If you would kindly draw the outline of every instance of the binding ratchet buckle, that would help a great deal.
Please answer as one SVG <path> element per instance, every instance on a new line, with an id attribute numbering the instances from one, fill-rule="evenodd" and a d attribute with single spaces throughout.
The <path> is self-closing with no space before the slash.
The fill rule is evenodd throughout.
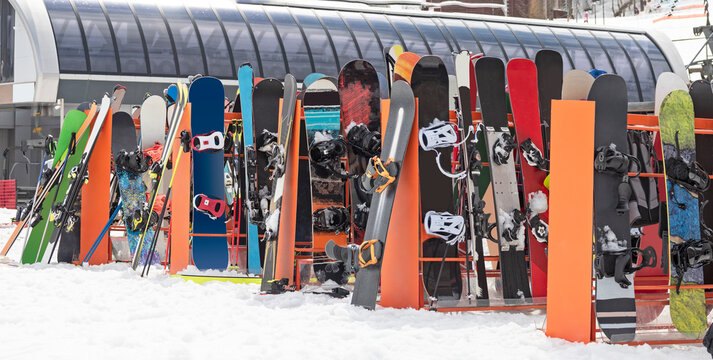
<path id="1" fill-rule="evenodd" d="M 377 250 L 376 247 L 379 242 L 378 238 L 372 240 L 365 241 L 360 245 L 359 258 L 359 267 L 363 268 L 368 266 L 377 264 L 381 254 L 377 254 Z M 368 253 L 369 255 L 368 259 L 364 259 L 364 253 Z"/>
<path id="2" fill-rule="evenodd" d="M 377 156 L 371 158 L 361 181 L 360 182 L 364 191 L 368 193 L 381 193 L 391 184 L 395 181 L 398 174 L 398 166 L 394 160 L 395 159 L 390 158 L 383 162 L 383 160 Z"/>

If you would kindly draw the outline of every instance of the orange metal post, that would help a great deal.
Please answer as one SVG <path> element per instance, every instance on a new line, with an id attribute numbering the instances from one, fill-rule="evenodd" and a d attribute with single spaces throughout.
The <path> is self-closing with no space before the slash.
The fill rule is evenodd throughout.
<path id="1" fill-rule="evenodd" d="M 170 231 L 170 274 L 175 274 L 183 270 L 190 264 L 189 239 L 189 231 L 190 229 L 189 218 L 191 208 L 190 193 L 191 171 L 191 153 L 190 151 L 181 155 L 181 160 L 179 164 L 173 168 L 175 175 L 171 197 L 172 204 L 171 207 L 172 211 Z M 179 151 L 182 151 L 181 147 L 180 136 L 182 131 L 186 130 L 190 131 L 191 111 L 191 104 L 187 103 L 177 132 L 172 151 L 172 160 L 177 159 Z"/>
<path id="2" fill-rule="evenodd" d="M 277 279 L 287 278 L 292 285 L 295 266 L 294 262 L 295 250 L 295 238 L 297 211 L 298 175 L 299 161 L 300 130 L 301 101 L 297 100 L 291 135 L 290 140 L 289 157 L 286 161 L 285 178 L 280 217 L 280 226 L 278 236 L 275 273 L 274 278 Z"/>
<path id="3" fill-rule="evenodd" d="M 392 212 L 387 240 L 387 247 L 383 257 L 381 281 L 381 305 L 385 307 L 402 308 L 421 308 L 421 284 L 419 276 L 419 235 L 420 229 L 419 208 L 418 139 L 418 120 L 415 118 L 401 171 Z M 389 100 L 382 100 L 382 129 L 386 129 L 386 122 L 388 118 Z M 415 114 L 419 113 L 417 100 Z"/>
<path id="4" fill-rule="evenodd" d="M 551 130 L 550 189 L 549 207 L 550 211 L 550 229 L 548 245 L 548 278 L 547 320 L 546 335 L 571 341 L 588 342 L 593 340 L 590 332 L 592 321 L 592 261 L 593 177 L 594 126 L 594 102 L 578 101 L 552 100 Z"/>
<path id="5" fill-rule="evenodd" d="M 111 162 L 112 113 L 111 109 L 107 114 L 99 134 L 88 165 L 88 171 L 89 181 L 81 188 L 81 217 L 80 242 L 80 252 L 79 257 L 80 261 L 84 258 L 108 221 L 110 206 L 110 194 L 108 190 L 110 186 Z M 110 257 L 110 248 L 107 233 L 96 249 L 89 263 L 93 265 L 109 263 Z"/>

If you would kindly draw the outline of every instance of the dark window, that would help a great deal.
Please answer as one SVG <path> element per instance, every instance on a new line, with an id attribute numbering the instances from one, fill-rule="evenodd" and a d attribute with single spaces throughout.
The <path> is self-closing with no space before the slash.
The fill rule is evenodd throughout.
<path id="1" fill-rule="evenodd" d="M 255 48 L 251 38 L 249 30 L 242 17 L 238 11 L 235 4 L 230 0 L 226 0 L 223 2 L 211 1 L 214 6 L 223 24 L 228 36 L 232 50 L 236 68 L 244 63 L 251 63 L 258 74 L 259 72 L 259 64 Z"/>
<path id="2" fill-rule="evenodd" d="M 579 42 L 568 29 L 553 27 L 549 29 L 554 33 L 564 46 L 569 53 L 574 64 L 574 68 L 587 71 L 592 70 L 592 65 L 586 53 Z"/>
<path id="3" fill-rule="evenodd" d="M 518 24 L 509 24 L 509 26 L 526 50 L 528 55 L 528 58 L 534 61 L 536 53 L 541 50 L 543 46 L 540 42 L 530 30 L 526 25 Z"/>
<path id="4" fill-rule="evenodd" d="M 506 52 L 509 59 L 522 58 L 527 57 L 519 41 L 515 37 L 512 32 L 505 24 L 499 23 L 488 23 L 488 25 L 505 49 Z"/>
<path id="5" fill-rule="evenodd" d="M 423 38 L 411 21 L 406 16 L 389 16 L 389 18 L 392 22 L 403 38 L 406 46 L 409 52 L 412 52 L 420 56 L 428 55 L 429 53 Z"/>
<path id="6" fill-rule="evenodd" d="M 195 31 L 195 28 L 190 18 L 183 5 L 174 4 L 167 2 L 161 6 L 171 29 L 171 33 L 173 37 L 178 58 L 180 75 L 186 76 L 205 73 L 203 58 L 198 38 Z"/>
<path id="7" fill-rule="evenodd" d="M 82 24 L 86 38 L 89 52 L 92 73 L 115 73 L 118 71 L 117 67 L 115 50 L 109 26 L 100 5 L 95 1 L 82 0 L 74 2 L 78 11 Z"/>
<path id="8" fill-rule="evenodd" d="M 315 10 L 316 13 L 326 26 L 333 41 L 339 60 L 340 67 L 344 65 L 352 60 L 359 59 L 359 55 L 356 48 L 356 45 L 343 20 L 334 12 L 329 11 Z"/>
<path id="9" fill-rule="evenodd" d="M 543 44 L 545 48 L 557 51 L 560 53 L 563 59 L 563 70 L 566 74 L 566 72 L 572 69 L 572 64 L 569 59 L 568 55 L 564 49 L 561 44 L 554 35 L 548 28 L 540 26 L 532 26 L 528 26 Z"/>
<path id="10" fill-rule="evenodd" d="M 628 59 L 625 52 L 608 32 L 598 31 L 591 31 L 601 42 L 603 46 L 612 59 L 617 74 L 621 76 L 627 83 L 628 95 L 629 101 L 641 101 L 639 95 L 637 83 L 634 73 L 634 69 Z"/>
<path id="11" fill-rule="evenodd" d="M 613 33 L 614 36 L 624 48 L 628 54 L 633 64 L 634 71 L 636 71 L 641 91 L 643 97 L 642 101 L 654 101 L 655 87 L 654 75 L 652 72 L 651 67 L 645 55 L 637 45 L 635 41 L 627 34 L 623 33 Z"/>
<path id="12" fill-rule="evenodd" d="M 388 21 L 384 15 L 378 14 L 367 13 L 363 13 L 364 18 L 368 21 L 377 33 L 382 43 L 383 47 L 390 48 L 395 45 L 399 45 L 404 46 L 398 35 L 395 31 L 393 27 Z M 411 49 L 405 48 L 406 51 L 410 51 Z"/>
<path id="13" fill-rule="evenodd" d="M 473 33 L 479 42 L 483 49 L 483 54 L 486 56 L 497 57 L 503 60 L 506 59 L 498 42 L 493 35 L 493 33 L 485 26 L 483 22 L 479 21 L 465 21 L 468 27 Z"/>
<path id="14" fill-rule="evenodd" d="M 431 19 L 414 17 L 413 19 L 418 28 L 427 40 L 433 54 L 441 57 L 449 73 L 453 74 L 455 70 L 454 67 L 452 53 L 455 49 L 451 49 L 443 35 L 443 34 Z"/>
<path id="15" fill-rule="evenodd" d="M 137 23 L 129 7 L 125 1 L 105 0 L 104 4 L 110 17 L 111 23 L 115 33 L 122 73 L 133 74 L 147 74 L 147 69 L 144 50 Z"/>
<path id="16" fill-rule="evenodd" d="M 299 30 L 292 16 L 286 8 L 278 7 L 266 7 L 277 27 L 287 54 L 290 71 L 292 75 L 299 79 L 303 79 L 307 75 L 312 72 L 312 68 L 309 55 L 302 34 Z"/>
<path id="17" fill-rule="evenodd" d="M 655 79 L 657 79 L 659 74 L 663 72 L 668 72 L 672 70 L 668 62 L 664 56 L 654 42 L 649 39 L 646 35 L 632 34 L 631 36 L 644 50 L 652 64 L 655 74 Z"/>
<path id="18" fill-rule="evenodd" d="M 214 13 L 210 7 L 200 6 L 188 6 L 198 28 L 200 36 L 206 55 L 206 59 L 208 67 L 208 74 L 213 76 L 226 78 L 234 76 L 233 69 L 227 44 L 223 31 Z M 192 3 L 186 2 L 187 5 Z"/>
<path id="19" fill-rule="evenodd" d="M 156 5 L 148 3 L 137 2 L 132 4 L 139 19 L 146 43 L 149 54 L 150 67 L 152 75 L 177 75 L 174 52 L 168 32 L 162 17 Z"/>
<path id="20" fill-rule="evenodd" d="M 8 0 L 1 0 L 0 3 L 0 82 L 12 82 L 14 79 L 14 35 L 15 16 L 14 9 L 10 4 Z"/>
<path id="21" fill-rule="evenodd" d="M 337 75 L 339 70 L 334 56 L 333 49 L 325 32 L 320 22 L 314 15 L 311 10 L 299 8 L 295 8 L 291 10 L 299 22 L 306 35 L 315 65 L 315 71 L 329 75 Z"/>
<path id="22" fill-rule="evenodd" d="M 479 46 L 472 34 L 464 24 L 464 23 L 459 20 L 448 18 L 442 18 L 442 20 L 445 25 L 447 29 L 455 38 L 459 45 L 462 50 L 466 50 L 470 51 L 475 54 L 479 53 L 483 51 Z"/>
<path id="23" fill-rule="evenodd" d="M 78 21 L 72 7 L 71 3 L 65 0 L 46 0 L 45 2 L 50 18 L 56 41 L 60 71 L 65 72 L 87 72 L 87 66 L 83 41 L 80 31 Z"/>
<path id="24" fill-rule="evenodd" d="M 592 59 L 595 68 L 603 70 L 609 73 L 617 72 L 618 68 L 613 70 L 606 52 L 604 51 L 599 42 L 589 31 L 584 30 L 572 29 L 572 31 L 578 39 L 584 46 Z"/>
<path id="25" fill-rule="evenodd" d="M 263 67 L 263 77 L 270 77 L 283 78 L 286 73 L 285 64 L 283 54 L 273 27 L 266 14 L 260 6 L 241 4 L 240 7 L 243 11 L 252 29 L 259 47 L 260 55 Z"/>
<path id="26" fill-rule="evenodd" d="M 374 33 L 361 15 L 357 13 L 347 12 L 342 12 L 341 14 L 346 22 L 350 27 L 356 38 L 363 58 L 368 61 L 379 71 L 384 71 L 385 65 L 383 54 L 383 49 L 380 48 L 379 43 L 376 39 Z"/>

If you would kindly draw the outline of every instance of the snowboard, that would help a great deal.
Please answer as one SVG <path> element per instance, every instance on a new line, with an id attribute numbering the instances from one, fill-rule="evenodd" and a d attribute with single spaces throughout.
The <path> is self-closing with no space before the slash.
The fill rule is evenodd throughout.
<path id="1" fill-rule="evenodd" d="M 245 217 L 247 229 L 248 273 L 253 274 L 261 274 L 261 269 L 260 250 L 258 234 L 258 225 L 255 218 L 259 215 L 259 206 L 257 197 L 256 160 L 253 124 L 253 70 L 250 64 L 247 63 L 240 66 L 238 70 L 238 74 L 240 89 L 240 104 L 242 115 L 243 168 L 245 169 L 243 195 L 245 199 Z"/>
<path id="2" fill-rule="evenodd" d="M 692 83 L 690 87 L 689 93 L 692 99 L 694 108 L 694 114 L 696 118 L 702 118 L 713 119 L 713 90 L 710 83 L 704 80 L 697 80 Z M 701 226 L 702 234 L 705 228 L 713 225 L 713 206 L 710 202 L 713 198 L 713 188 L 709 188 L 703 193 L 703 197 L 699 199 L 699 206 L 702 210 L 701 217 Z M 711 135 L 699 134 L 695 134 L 696 148 L 696 152 L 702 154 L 710 153 L 713 148 L 713 139 Z M 713 170 L 713 157 L 709 156 L 699 156 L 699 164 L 705 169 L 709 171 Z M 705 284 L 713 284 L 713 263 L 703 267 Z M 711 292 L 711 289 L 706 289 L 707 293 Z M 704 206 L 705 201 L 708 201 L 708 205 Z"/>
<path id="3" fill-rule="evenodd" d="M 393 82 L 396 62 L 398 58 L 404 51 L 402 45 L 392 45 L 394 46 L 384 48 L 384 55 L 386 67 L 387 90 L 390 94 L 391 86 Z"/>
<path id="4" fill-rule="evenodd" d="M 48 237 L 55 229 L 54 223 L 50 219 L 50 213 L 54 203 L 61 203 L 64 199 L 70 180 L 67 175 L 72 168 L 78 164 L 90 132 L 79 134 L 79 130 L 86 121 L 91 121 L 84 112 L 76 110 L 70 110 L 65 117 L 57 144 L 52 166 L 60 175 L 57 185 L 53 186 L 43 199 L 36 199 L 40 204 L 36 210 L 39 214 L 39 222 L 35 223 L 28 231 L 29 235 L 26 240 L 21 260 L 22 264 L 32 264 L 38 262 L 42 259 L 49 241 Z M 65 164 L 57 168 L 58 164 L 66 158 Z M 76 142 L 73 149 L 71 148 L 72 142 Z"/>
<path id="5" fill-rule="evenodd" d="M 142 174 L 148 171 L 139 172 L 121 168 L 119 164 L 123 161 L 120 158 L 122 151 L 135 153 L 139 147 L 134 122 L 130 114 L 123 112 L 117 112 L 112 115 L 112 141 L 111 148 L 118 180 L 119 193 L 122 200 L 122 212 L 132 258 L 137 250 L 141 234 L 145 228 L 145 224 L 141 220 L 141 211 L 146 207 L 146 186 L 142 178 Z M 140 263 L 145 264 L 150 254 L 149 246 L 143 246 Z M 147 230 L 146 238 L 151 239 L 154 231 L 152 226 Z M 158 253 L 154 253 L 152 264 L 158 263 L 160 258 Z M 149 214 L 145 214 L 147 221 Z"/>
<path id="6" fill-rule="evenodd" d="M 199 77 L 190 84 L 188 97 L 191 104 L 191 123 L 193 171 L 193 233 L 202 235 L 192 235 L 192 256 L 195 266 L 200 270 L 216 269 L 223 270 L 228 267 L 229 259 L 229 253 L 226 236 L 224 188 L 223 179 L 223 146 L 215 143 L 223 139 L 224 123 L 224 89 L 220 80 L 212 77 Z"/>
<path id="7" fill-rule="evenodd" d="M 551 115 L 551 101 L 557 99 L 561 99 L 563 84 L 563 60 L 561 54 L 557 51 L 546 49 L 538 51 L 535 56 L 535 63 L 537 70 L 540 117 L 542 124 L 543 152 L 545 158 L 549 158 L 549 130 Z"/>
<path id="8" fill-rule="evenodd" d="M 464 232 L 464 218 L 456 214 L 455 209 L 451 171 L 451 162 L 452 150 L 457 141 L 456 127 L 449 122 L 449 80 L 445 65 L 440 57 L 429 55 L 420 58 L 413 69 L 411 77 L 411 84 L 414 96 L 418 101 L 419 153 L 419 179 L 421 191 L 420 200 L 422 228 L 421 240 L 422 258 L 454 258 L 458 256 L 458 249 L 454 244 L 463 240 Z M 463 286 L 459 262 L 451 261 L 423 261 L 422 265 L 424 290 L 431 298 L 433 307 L 436 301 L 451 303 L 460 299 Z"/>
<path id="9" fill-rule="evenodd" d="M 595 79 L 592 75 L 585 71 L 574 69 L 576 70 L 571 70 L 565 74 L 563 81 L 561 98 L 564 100 L 583 100 L 587 99 L 591 87 Z"/>
<path id="10" fill-rule="evenodd" d="M 523 211 L 526 217 L 529 231 L 527 231 L 531 278 L 532 296 L 536 298 L 544 298 L 547 294 L 547 259 L 546 252 L 549 215 L 548 210 L 548 189 L 543 185 L 549 170 L 549 162 L 544 156 L 539 105 L 537 69 L 535 63 L 528 59 L 515 59 L 508 62 L 507 67 L 507 77 L 510 94 L 510 99 L 520 156 L 520 166 L 523 188 Z"/>
<path id="11" fill-rule="evenodd" d="M 414 68 L 420 57 L 419 55 L 409 52 L 404 52 L 399 54 L 397 58 L 394 66 L 393 81 L 399 80 L 403 80 L 409 83 L 411 82 L 412 73 Z"/>
<path id="12" fill-rule="evenodd" d="M 475 71 L 483 119 L 483 124 L 490 167 L 490 173 L 494 200 L 500 258 L 500 267 L 504 300 L 506 304 L 518 304 L 530 302 L 531 294 L 525 256 L 525 223 L 526 219 L 520 208 L 518 187 L 515 169 L 515 151 L 517 146 L 510 134 L 506 112 L 507 108 L 505 90 L 505 67 L 501 59 L 490 57 L 482 57 L 475 62 Z"/>
<path id="13" fill-rule="evenodd" d="M 346 64 L 342 69 L 338 79 L 342 126 L 345 137 L 350 146 L 348 151 L 349 171 L 353 176 L 359 176 L 365 173 L 369 159 L 380 154 L 381 149 L 380 122 L 381 112 L 380 108 L 381 104 L 378 76 L 372 65 L 364 60 L 355 60 Z M 352 221 L 351 230 L 351 243 L 361 244 L 364 239 L 364 232 L 369 212 L 371 196 L 360 190 L 360 186 L 354 181 L 349 181 L 349 195 L 351 206 Z"/>
<path id="14" fill-rule="evenodd" d="M 665 166 L 668 219 L 668 232 L 670 255 L 670 285 L 697 285 L 703 284 L 703 268 L 681 268 L 676 265 L 689 260 L 686 254 L 688 245 L 696 245 L 702 241 L 699 217 L 699 193 L 684 187 L 685 181 L 681 181 L 676 174 L 681 172 L 682 167 L 692 165 L 696 160 L 696 148 L 694 132 L 694 107 L 690 96 L 685 90 L 673 90 L 662 100 L 659 115 L 659 123 Z M 676 289 L 669 289 L 669 299 L 671 318 L 676 329 L 689 338 L 700 338 L 707 328 L 705 294 L 704 289 Z"/>
<path id="15" fill-rule="evenodd" d="M 629 209 L 623 209 L 619 199 L 621 195 L 618 190 L 620 186 L 630 186 L 622 182 L 630 167 L 621 165 L 617 170 L 610 170 L 605 159 L 614 158 L 613 151 L 620 152 L 619 158 L 624 158 L 630 153 L 627 137 L 627 91 L 625 81 L 617 75 L 603 75 L 594 81 L 588 96 L 588 101 L 595 101 L 595 131 L 594 228 L 595 252 L 594 266 L 597 271 L 595 297 L 595 310 L 600 329 L 612 343 L 629 342 L 634 340 L 636 328 L 636 309 L 633 276 L 615 270 L 615 263 L 627 260 L 624 256 L 616 253 L 625 251 L 631 247 Z M 616 276 L 623 276 L 624 280 L 618 280 Z"/>
<path id="16" fill-rule="evenodd" d="M 336 260 L 352 262 L 352 267 L 359 266 L 351 302 L 352 304 L 373 310 L 376 304 L 379 283 L 381 275 L 381 268 L 391 216 L 399 178 L 396 170 L 388 174 L 392 177 L 382 190 L 376 189 L 372 195 L 371 206 L 371 215 L 368 219 L 365 235 L 366 242 L 362 243 L 361 250 L 364 254 L 356 257 L 358 251 L 353 244 L 348 247 L 340 246 L 332 240 L 328 242 L 325 249 L 328 257 Z M 394 168 L 399 169 L 404 159 L 413 123 L 415 107 L 413 94 L 409 84 L 403 81 L 396 81 L 392 84 L 390 109 L 384 136 L 384 140 L 380 156 L 382 162 L 395 164 Z M 365 260 L 363 264 L 357 265 L 355 260 L 360 257 Z"/>
<path id="17" fill-rule="evenodd" d="M 350 213 L 345 207 L 346 186 L 345 181 L 347 177 L 343 168 L 342 158 L 346 156 L 346 144 L 341 136 L 340 107 L 340 100 L 335 80 L 325 77 L 312 83 L 307 89 L 304 95 L 303 106 L 305 116 L 306 140 L 308 146 L 310 183 L 311 184 L 312 240 L 313 271 L 320 283 L 330 279 L 339 284 L 344 284 L 348 280 L 342 266 L 336 271 L 319 260 L 320 253 L 324 251 L 327 242 L 332 239 L 340 246 L 346 245 L 350 226 Z"/>
<path id="18" fill-rule="evenodd" d="M 267 291 L 271 288 L 270 281 L 274 280 L 276 267 L 277 247 L 280 217 L 282 205 L 282 197 L 284 193 L 285 174 L 286 164 L 289 154 L 290 144 L 296 104 L 297 91 L 295 78 L 292 75 L 286 74 L 283 93 L 283 103 L 278 128 L 278 135 L 276 148 L 272 150 L 269 160 L 274 164 L 272 186 L 272 196 L 270 202 L 270 213 L 265 222 L 266 228 L 264 236 L 265 246 L 265 257 L 261 287 L 261 291 Z"/>

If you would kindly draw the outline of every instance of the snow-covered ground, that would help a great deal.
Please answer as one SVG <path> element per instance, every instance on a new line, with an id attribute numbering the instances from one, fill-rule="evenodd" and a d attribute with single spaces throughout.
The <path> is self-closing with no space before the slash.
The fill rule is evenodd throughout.
<path id="1" fill-rule="evenodd" d="M 214 359 L 218 358 L 255 359 L 307 358 L 314 359 L 352 358 L 359 359 L 590 359 L 706 359 L 708 355 L 702 346 L 681 346 L 661 347 L 571 343 L 546 337 L 541 329 L 545 319 L 544 312 L 494 312 L 446 313 L 378 308 L 375 312 L 352 307 L 348 298 L 339 300 L 322 295 L 291 293 L 280 295 L 260 295 L 258 286 L 216 282 L 201 285 L 164 275 L 157 267 L 149 278 L 141 278 L 124 263 L 82 268 L 69 265 L 40 265 L 24 266 L 2 265 L 10 259 L 0 259 L 0 359 Z M 0 249 L 12 231 L 10 227 L 0 229 Z M 13 212 L 0 210 L 0 227 Z"/>

